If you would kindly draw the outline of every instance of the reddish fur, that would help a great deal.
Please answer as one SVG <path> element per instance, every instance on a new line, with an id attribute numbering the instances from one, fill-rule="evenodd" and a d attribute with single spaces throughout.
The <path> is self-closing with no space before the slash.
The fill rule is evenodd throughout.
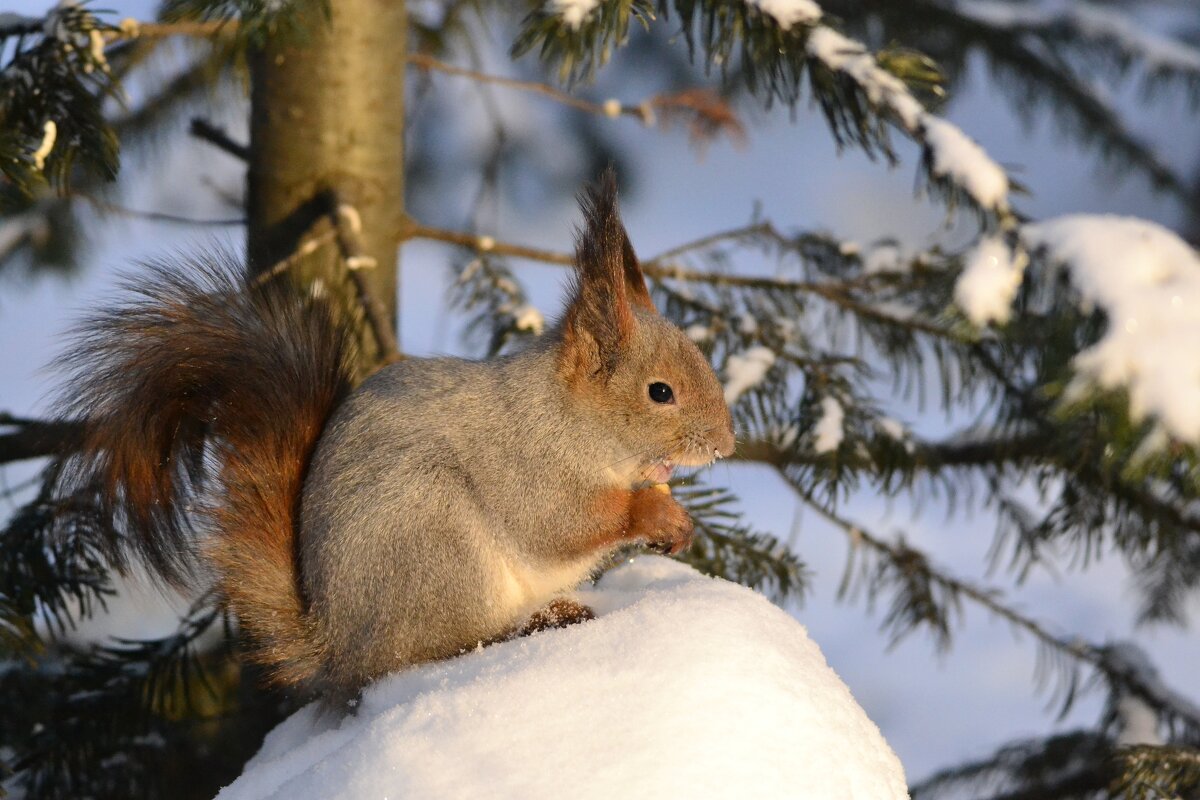
<path id="1" fill-rule="evenodd" d="M 668 549 L 672 553 L 682 552 L 690 544 L 694 526 L 686 510 L 669 494 L 650 487 L 633 490 L 614 488 L 601 493 L 592 503 L 598 527 L 585 541 L 583 551 L 587 553 L 610 550 L 625 544 L 643 543 Z"/>
<path id="2" fill-rule="evenodd" d="M 153 267 L 148 276 L 131 285 L 135 299 L 113 310 L 96 314 L 80 326 L 75 349 L 64 361 L 75 377 L 60 407 L 65 416 L 90 420 L 84 446 L 63 468 L 60 490 L 96 489 L 106 515 L 124 536 L 111 544 L 114 563 L 124 566 L 128 544 L 165 582 L 187 584 L 194 571 L 195 525 L 207 534 L 204 553 L 213 561 L 220 591 L 252 643 L 251 657 L 272 669 L 276 682 L 292 685 L 313 677 L 320 664 L 320 647 L 306 613 L 296 555 L 297 516 L 304 476 L 313 448 L 330 413 L 351 388 L 351 339 L 326 306 L 305 300 L 283 285 L 249 289 L 240 281 L 236 265 L 209 258 L 175 268 Z"/>
<path id="3" fill-rule="evenodd" d="M 577 274 L 572 300 L 563 323 L 562 374 L 568 385 L 577 389 L 596 376 L 606 379 L 616 367 L 621 348 L 635 330 L 634 306 L 654 310 L 642 271 L 619 215 L 614 174 L 610 168 L 580 199 L 585 218 L 584 229 L 577 238 L 576 256 Z"/>

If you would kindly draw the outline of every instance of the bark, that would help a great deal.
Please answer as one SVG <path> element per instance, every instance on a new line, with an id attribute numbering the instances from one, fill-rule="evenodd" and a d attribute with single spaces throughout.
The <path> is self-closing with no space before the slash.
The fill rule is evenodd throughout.
<path id="1" fill-rule="evenodd" d="M 309 2 L 294 35 L 278 33 L 249 55 L 251 71 L 251 114 L 248 183 L 248 252 L 253 270 L 261 271 L 289 256 L 315 226 L 327 225 L 333 202 L 352 204 L 362 221 L 360 237 L 364 252 L 377 265 L 364 273 L 369 290 L 387 312 L 388 323 L 395 329 L 398 301 L 397 237 L 404 214 L 403 136 L 407 20 L 403 0 L 328 0 L 324 10 L 319 2 Z M 285 274 L 305 291 L 317 280 L 351 305 L 356 297 L 336 248 L 326 246 L 304 257 Z M 366 342 L 373 355 L 380 349 L 368 334 Z"/>

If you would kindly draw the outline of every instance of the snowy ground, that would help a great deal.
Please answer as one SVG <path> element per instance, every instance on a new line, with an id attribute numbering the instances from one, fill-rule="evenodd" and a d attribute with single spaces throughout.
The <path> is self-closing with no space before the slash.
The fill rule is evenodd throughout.
<path id="1" fill-rule="evenodd" d="M 308 707 L 277 727 L 241 777 L 218 796 L 220 800 L 353 797 L 523 798 L 727 798 L 803 796 L 812 800 L 885 800 L 908 797 L 902 765 L 798 622 L 755 593 L 725 581 L 703 577 L 687 566 L 660 557 L 643 556 L 607 574 L 597 587 L 579 594 L 599 615 L 594 621 L 517 640 L 388 677 L 368 690 L 354 715 L 339 721 Z"/>

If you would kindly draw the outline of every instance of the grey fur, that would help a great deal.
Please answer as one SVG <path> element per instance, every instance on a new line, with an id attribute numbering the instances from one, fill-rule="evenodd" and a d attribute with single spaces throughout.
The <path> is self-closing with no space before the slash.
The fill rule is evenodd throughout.
<path id="1" fill-rule="evenodd" d="M 611 550 L 586 549 L 598 523 L 587 501 L 612 487 L 629 488 L 643 482 L 645 468 L 667 455 L 700 464 L 732 451 L 732 430 L 719 383 L 693 344 L 680 331 L 654 315 L 638 312 L 638 332 L 603 392 L 616 396 L 617 404 L 581 402 L 558 378 L 561 340 L 557 334 L 520 355 L 488 362 L 410 359 L 384 369 L 363 384 L 338 410 L 322 436 L 306 482 L 302 510 L 301 565 L 313 617 L 329 657 L 324 682 L 329 688 L 355 687 L 398 666 L 448 656 L 513 628 L 525 617 L 585 578 Z M 704 389 L 690 406 L 680 397 L 681 414 L 658 408 L 646 397 L 645 386 L 682 366 Z"/>

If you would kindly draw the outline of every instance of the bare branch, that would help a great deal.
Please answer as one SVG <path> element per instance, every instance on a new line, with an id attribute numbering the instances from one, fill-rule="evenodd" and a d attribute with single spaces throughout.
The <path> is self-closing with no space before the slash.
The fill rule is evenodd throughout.
<path id="1" fill-rule="evenodd" d="M 16 461 L 65 454 L 77 448 L 83 437 L 83 424 L 79 422 L 34 420 L 16 417 L 6 412 L 0 412 L 0 427 L 16 428 L 16 432 L 0 434 L 0 463 L 8 463 Z"/>
<path id="2" fill-rule="evenodd" d="M 83 200 L 101 212 L 111 213 L 125 217 L 172 224 L 200 226 L 238 226 L 247 224 L 244 218 L 235 218 L 213 219 L 195 218 L 163 212 L 134 209 L 97 197 L 89 193 L 75 190 L 69 196 Z"/>
<path id="3" fill-rule="evenodd" d="M 657 124 L 661 115 L 664 124 L 685 113 L 691 116 L 689 128 L 693 142 L 703 142 L 725 131 L 734 141 L 741 142 L 745 137 L 745 128 L 725 99 L 708 89 L 694 88 L 677 93 L 656 95 L 636 104 L 625 104 L 613 98 L 601 103 L 584 100 L 547 83 L 499 76 L 449 64 L 425 54 L 409 54 L 408 63 L 417 68 L 465 78 L 478 82 L 541 95 L 566 106 L 588 113 L 613 118 L 624 116 L 636 118 L 649 128 Z"/>
<path id="4" fill-rule="evenodd" d="M 395 361 L 401 356 L 386 307 L 372 292 L 369 284 L 364 277 L 363 270 L 376 268 L 376 260 L 365 253 L 360 237 L 362 228 L 361 217 L 355 208 L 334 198 L 332 219 L 341 256 L 356 290 L 358 298 L 378 344 L 383 361 Z"/>
<path id="5" fill-rule="evenodd" d="M 196 117 L 191 120 L 189 133 L 193 136 L 209 143 L 244 162 L 249 160 L 250 151 L 248 146 L 234 141 L 223 129 L 200 117 Z"/>

